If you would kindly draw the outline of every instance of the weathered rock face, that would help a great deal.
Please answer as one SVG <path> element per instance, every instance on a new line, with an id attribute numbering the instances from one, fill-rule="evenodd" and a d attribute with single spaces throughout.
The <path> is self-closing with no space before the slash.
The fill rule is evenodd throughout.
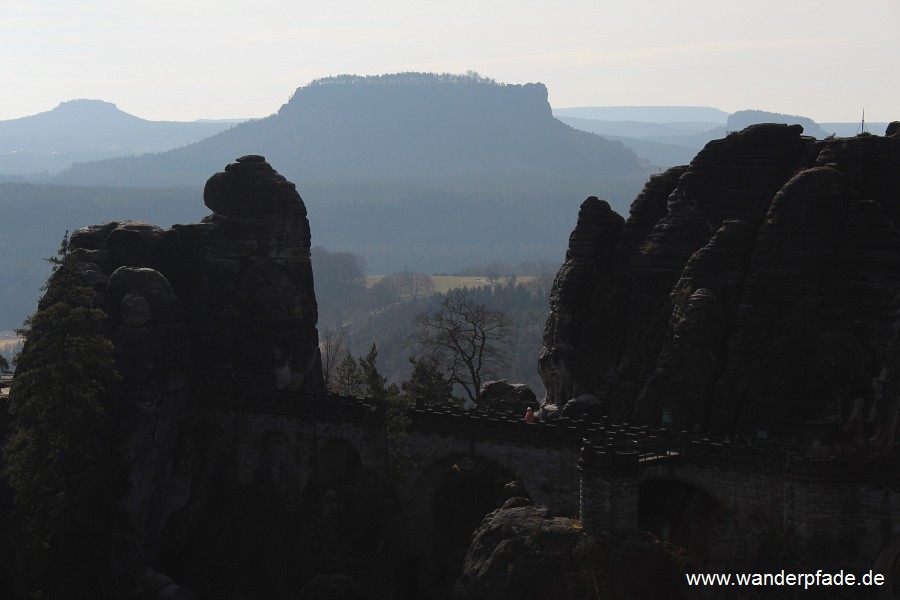
<path id="1" fill-rule="evenodd" d="M 301 589 L 298 596 L 299 600 L 360 600 L 363 596 L 360 586 L 348 576 L 344 575 L 319 575 Z"/>
<path id="2" fill-rule="evenodd" d="M 600 399 L 591 394 L 584 394 L 566 402 L 560 412 L 560 416 L 571 418 L 578 418 L 584 416 L 597 420 L 601 419 L 605 414 L 605 408 Z"/>
<path id="3" fill-rule="evenodd" d="M 316 393 L 324 390 L 318 349 L 317 312 L 310 258 L 310 233 L 305 207 L 294 186 L 258 156 L 246 156 L 209 179 L 204 192 L 205 204 L 215 212 L 201 223 L 174 227 L 162 266 L 190 315 L 196 384 L 215 394 L 236 394 L 243 398 L 266 397 L 281 391 Z"/>
<path id="4" fill-rule="evenodd" d="M 590 597 L 587 581 L 574 577 L 572 571 L 578 571 L 587 549 L 582 536 L 571 518 L 553 517 L 547 506 L 533 506 L 510 499 L 503 507 L 487 515 L 473 536 L 472 543 L 465 558 L 462 575 L 457 579 L 453 598 L 533 599 Z"/>
<path id="5" fill-rule="evenodd" d="M 204 195 L 206 203 L 214 212 L 200 223 L 164 229 L 138 222 L 108 223 L 77 230 L 70 238 L 85 280 L 95 289 L 97 301 L 108 315 L 107 328 L 115 347 L 126 399 L 138 409 L 130 447 L 132 493 L 127 502 L 141 529 L 144 556 L 154 556 L 159 548 L 161 531 L 168 515 L 189 499 L 171 491 L 177 478 L 171 462 L 177 438 L 187 436 L 185 418 L 220 399 L 269 400 L 286 394 L 296 398 L 324 391 L 318 350 L 317 313 L 310 259 L 310 234 L 305 208 L 293 185 L 273 170 L 262 157 L 248 155 L 208 180 Z"/>
<path id="6" fill-rule="evenodd" d="M 200 223 L 174 226 L 168 230 L 141 223 L 110 223 L 78 230 L 72 236 L 88 280 L 103 295 L 113 273 L 121 267 L 156 270 L 180 301 L 189 333 L 191 385 L 195 393 L 244 399 L 267 398 L 280 392 L 320 393 L 323 389 L 316 328 L 317 312 L 310 258 L 310 233 L 305 207 L 293 184 L 280 175 L 261 156 L 245 156 L 208 180 L 204 194 L 205 203 L 214 212 Z M 136 299 L 126 308 L 123 303 L 123 319 L 141 319 L 142 301 Z"/>
<path id="7" fill-rule="evenodd" d="M 598 396 L 614 419 L 658 425 L 666 414 L 674 428 L 733 433 L 780 432 L 787 437 L 833 445 L 834 452 L 871 446 L 884 451 L 895 449 L 900 405 L 900 345 L 900 296 L 900 138 L 871 136 L 817 141 L 802 135 L 800 126 L 758 125 L 708 144 L 688 167 L 678 167 L 652 179 L 634 204 L 624 225 L 595 198 L 585 202 L 553 290 L 539 367 L 548 390 L 546 402 L 561 405 L 585 392 Z"/>
<path id="8" fill-rule="evenodd" d="M 604 359 L 596 355 L 586 362 L 581 347 L 590 344 L 591 338 L 609 330 L 605 312 L 589 311 L 595 300 L 594 295 L 598 280 L 608 281 L 614 277 L 613 254 L 625 220 L 610 209 L 609 204 L 591 196 L 581 205 L 577 226 L 571 235 L 565 261 L 556 276 L 550 298 L 551 316 L 545 327 L 545 339 L 554 340 L 552 344 L 545 343 L 541 351 L 539 363 L 543 379 L 548 391 L 548 398 L 562 398 L 561 404 L 574 395 L 576 381 L 601 377 Z"/>
<path id="9" fill-rule="evenodd" d="M 614 539 L 589 540 L 578 522 L 566 517 L 554 517 L 547 506 L 533 506 L 526 498 L 510 498 L 501 508 L 486 515 L 473 537 L 461 575 L 457 580 L 451 597 L 461 599 L 477 598 L 535 600 L 584 598 L 677 599 L 686 597 L 679 558 L 649 533 L 623 532 Z"/>
<path id="10" fill-rule="evenodd" d="M 526 384 L 518 383 L 514 384 L 506 380 L 488 381 L 482 386 L 480 396 L 480 405 L 486 408 L 509 412 L 523 416 L 527 408 L 537 409 L 539 405 L 535 394 Z"/>

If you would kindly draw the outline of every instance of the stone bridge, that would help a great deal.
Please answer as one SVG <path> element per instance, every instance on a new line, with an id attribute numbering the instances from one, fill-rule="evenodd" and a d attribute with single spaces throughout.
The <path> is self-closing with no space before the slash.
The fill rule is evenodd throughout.
<path id="1" fill-rule="evenodd" d="M 495 466 L 502 483 L 516 479 L 536 503 L 550 505 L 556 515 L 580 517 L 587 532 L 597 534 L 629 529 L 644 529 L 687 550 L 693 563 L 723 572 L 744 572 L 746 565 L 772 564 L 774 568 L 841 569 L 863 573 L 872 568 L 889 578 L 888 586 L 860 591 L 861 597 L 895 597 L 890 582 L 900 554 L 900 463 L 885 459 L 850 460 L 804 456 L 792 448 L 769 440 L 712 440 L 697 434 L 676 433 L 661 429 L 562 418 L 552 423 L 526 424 L 522 418 L 500 413 L 442 408 L 411 409 L 408 430 L 402 445 L 408 467 L 401 491 L 402 511 L 390 516 L 402 533 L 404 549 L 414 556 L 430 557 L 438 535 L 436 499 L 460 461 L 473 456 Z M 233 473 L 238 483 L 272 482 L 288 497 L 298 498 L 312 485 L 317 489 L 327 510 L 338 513 L 344 508 L 347 490 L 369 475 L 381 477 L 391 469 L 387 456 L 388 435 L 383 410 L 364 400 L 329 396 L 301 403 L 246 404 L 220 403 L 202 409 L 204 423 L 195 423 L 195 429 L 212 432 L 233 450 Z"/>
<path id="2" fill-rule="evenodd" d="M 769 563 L 773 570 L 853 572 L 858 576 L 872 570 L 885 576 L 888 582 L 880 587 L 846 589 L 837 597 L 900 598 L 898 558 L 900 554 L 900 462 L 884 457 L 847 459 L 803 455 L 802 449 L 774 441 L 710 439 L 702 435 L 620 427 L 594 429 L 592 437 L 585 440 L 579 465 L 581 473 L 581 517 L 586 531 L 594 534 L 636 528 L 646 530 L 687 550 L 698 572 L 749 572 Z"/>
<path id="3" fill-rule="evenodd" d="M 175 454 L 191 455 L 190 461 L 173 460 L 172 480 L 182 486 L 169 494 L 171 502 L 164 512 L 170 514 L 185 504 L 203 478 L 196 465 L 214 465 L 238 486 L 273 486 L 289 505 L 298 507 L 315 496 L 325 512 L 339 519 L 378 502 L 377 495 L 384 490 L 385 474 L 397 471 L 392 461 L 403 461 L 403 482 L 400 487 L 400 509 L 376 515 L 378 519 L 393 523 L 397 547 L 414 561 L 423 580 L 436 581 L 448 560 L 460 560 L 459 551 L 468 546 L 469 536 L 486 512 L 496 509 L 506 484 L 515 480 L 536 503 L 552 506 L 556 515 L 578 517 L 580 485 L 577 463 L 585 424 L 564 419 L 552 424 L 526 424 L 522 418 L 494 412 L 428 408 L 411 410 L 405 435 L 390 442 L 384 408 L 364 400 L 331 395 L 304 399 L 287 397 L 267 402 L 236 402 L 221 398 L 202 399 L 184 428 L 188 432 Z M 480 480 L 465 479 L 466 465 L 477 462 Z M 438 503 L 449 496 L 451 506 L 442 510 Z M 459 507 L 471 504 L 468 514 L 460 514 Z"/>
<path id="4" fill-rule="evenodd" d="M 219 401 L 202 409 L 202 423 L 194 423 L 193 428 L 214 428 L 234 449 L 234 472 L 239 483 L 251 483 L 260 477 L 277 478 L 288 472 L 297 480 L 295 487 L 303 488 L 318 471 L 320 476 L 336 477 L 335 471 L 360 470 L 381 474 L 388 468 L 384 460 L 387 437 L 383 411 L 369 401 L 331 395 L 300 403 L 247 403 Z M 465 411 L 447 407 L 409 410 L 410 425 L 403 444 L 409 465 L 405 479 L 405 493 L 418 496 L 436 471 L 449 470 L 461 457 L 476 456 L 491 461 L 523 485 L 535 501 L 557 507 L 559 514 L 574 516 L 579 512 L 579 474 L 577 466 L 585 423 L 564 419 L 552 424 L 526 424 L 521 418 L 490 411 Z"/>
<path id="5" fill-rule="evenodd" d="M 385 459 L 387 436 L 383 410 L 368 401 L 331 395 L 300 402 L 243 403 L 218 400 L 204 406 L 192 429 L 223 441 L 222 447 L 232 448 L 233 473 L 238 484 L 251 484 L 261 479 L 274 482 L 287 495 L 297 495 L 312 482 L 333 488 L 349 484 L 365 474 L 382 476 L 390 468 Z M 578 516 L 580 487 L 577 463 L 585 423 L 561 419 L 555 424 L 526 424 L 522 418 L 502 413 L 453 409 L 428 408 L 409 411 L 410 424 L 403 443 L 407 467 L 402 490 L 411 530 L 426 538 L 431 527 L 428 512 L 440 481 L 463 457 L 477 457 L 492 463 L 509 481 L 517 479 L 536 503 L 552 506 L 558 515 Z"/>

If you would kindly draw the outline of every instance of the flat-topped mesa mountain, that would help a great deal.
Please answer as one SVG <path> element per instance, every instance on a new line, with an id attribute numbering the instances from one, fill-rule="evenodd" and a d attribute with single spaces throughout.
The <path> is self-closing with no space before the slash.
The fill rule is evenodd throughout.
<path id="1" fill-rule="evenodd" d="M 502 85 L 481 77 L 404 73 L 373 77 L 341 76 L 317 80 L 299 89 L 277 113 L 266 118 L 241 124 L 204 141 L 160 154 L 77 165 L 54 180 L 62 184 L 147 186 L 192 185 L 225 161 L 251 151 L 264 153 L 288 178 L 309 185 L 324 182 L 361 182 L 406 181 L 468 185 L 470 180 L 500 182 L 537 179 L 595 181 L 600 177 L 646 176 L 649 168 L 622 145 L 570 128 L 552 117 L 544 84 Z"/>
<path id="2" fill-rule="evenodd" d="M 0 209 L 9 225 L 15 221 L 25 225 L 0 230 L 0 249 L 23 260 L 0 262 L 0 277 L 8 284 L 0 295 L 11 309 L 0 315 L 9 329 L 22 322 L 36 299 L 35 291 L 47 276 L 41 258 L 52 252 L 66 227 L 127 218 L 143 219 L 166 226 L 199 218 L 190 212 L 195 191 L 210 175 L 238 156 L 261 153 L 291 181 L 302 181 L 305 205 L 309 208 L 318 246 L 364 255 L 372 272 L 420 271 L 451 272 L 488 260 L 514 264 L 562 256 L 571 226 L 568 216 L 586 195 L 597 194 L 625 208 L 654 170 L 621 145 L 569 127 L 552 117 L 544 85 L 501 85 L 473 76 L 406 75 L 327 78 L 303 87 L 273 116 L 240 124 L 192 145 L 160 153 L 79 164 L 42 187 L 0 182 Z M 28 226 L 37 220 L 43 222 L 39 232 Z M 52 216 L 38 210 L 49 206 Z"/>
<path id="3" fill-rule="evenodd" d="M 594 196 L 583 203 L 564 263 L 556 276 L 539 364 L 548 392 L 546 403 L 560 406 L 583 393 L 597 395 L 613 420 L 724 434 L 776 437 L 819 446 L 825 455 L 868 451 L 889 452 L 897 450 L 900 418 L 900 180 L 900 124 L 889 126 L 888 135 L 818 140 L 803 135 L 800 125 L 755 125 L 708 144 L 687 167 L 677 167 L 652 178 L 634 202 L 627 221 Z"/>
<path id="4" fill-rule="evenodd" d="M 723 137 L 729 132 L 742 130 L 751 125 L 766 123 L 800 124 L 805 134 L 818 138 L 824 138 L 837 129 L 825 130 L 810 118 L 756 110 L 741 110 L 730 115 L 714 109 L 698 107 L 596 107 L 592 108 L 554 110 L 554 114 L 562 121 L 578 129 L 595 133 L 605 138 L 620 141 L 638 155 L 656 165 L 667 167 L 688 163 L 709 141 Z M 850 130 L 852 135 L 856 128 Z M 630 115 L 630 119 L 622 118 Z"/>
<path id="5" fill-rule="evenodd" d="M 738 131 L 755 124 L 770 123 L 781 123 L 790 125 L 797 124 L 803 127 L 804 134 L 820 139 L 830 135 L 818 123 L 807 117 L 757 110 L 742 110 L 729 115 L 725 128 L 729 131 Z"/>

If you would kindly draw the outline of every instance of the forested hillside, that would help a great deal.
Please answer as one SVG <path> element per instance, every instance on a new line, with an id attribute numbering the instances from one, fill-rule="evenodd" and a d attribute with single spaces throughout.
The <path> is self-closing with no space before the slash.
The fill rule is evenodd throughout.
<path id="1" fill-rule="evenodd" d="M 321 247 L 314 247 L 312 256 L 319 309 L 319 340 L 334 339 L 340 335 L 342 349 L 337 353 L 364 357 L 374 343 L 378 349 L 378 369 L 389 381 L 397 384 L 408 379 L 412 368 L 409 357 L 425 355 L 425 349 L 414 342 L 415 318 L 418 313 L 434 311 L 453 290 L 435 291 L 431 275 L 409 271 L 389 274 L 368 286 L 364 277 L 365 261 L 361 256 L 346 252 L 331 252 Z M 543 329 L 549 311 L 548 298 L 555 266 L 545 263 L 522 263 L 516 266 L 500 265 L 477 265 L 459 272 L 481 275 L 462 278 L 464 293 L 472 302 L 503 313 L 511 323 L 510 334 L 502 346 L 508 367 L 502 372 L 502 377 L 528 384 L 540 397 L 543 393 L 543 385 L 538 375 L 536 357 L 541 345 Z M 532 275 L 518 281 L 516 275 L 527 271 Z"/>
<path id="2" fill-rule="evenodd" d="M 540 350 L 544 324 L 549 312 L 547 300 L 550 279 L 543 279 L 527 284 L 506 283 L 465 289 L 465 293 L 473 302 L 503 313 L 511 320 L 511 334 L 503 346 L 508 367 L 496 375 L 514 382 L 527 383 L 539 397 L 543 396 L 544 388 L 537 371 L 537 356 Z M 365 315 L 362 319 L 345 323 L 348 333 L 346 349 L 355 355 L 363 356 L 373 343 L 378 344 L 378 370 L 392 382 L 399 383 L 409 378 L 412 367 L 409 357 L 423 356 L 424 350 L 414 342 L 415 317 L 418 313 L 434 311 L 448 294 L 436 293 L 431 296 L 405 299 Z"/>
<path id="3" fill-rule="evenodd" d="M 336 77 L 317 81 L 299 89 L 274 116 L 242 124 L 195 144 L 163 153 L 82 164 L 59 176 L 51 186 L 0 184 L 0 250 L 16 258 L 3 265 L 0 275 L 7 284 L 0 299 L 0 328 L 14 328 L 33 309 L 38 287 L 48 274 L 41 259 L 53 253 L 64 231 L 88 224 L 114 220 L 147 220 L 163 226 L 192 221 L 206 214 L 200 190 L 206 180 L 242 154 L 263 154 L 274 168 L 295 183 L 307 207 L 314 244 L 336 251 L 351 251 L 366 258 L 370 274 L 401 271 L 452 272 L 469 265 L 498 261 L 515 264 L 525 260 L 546 260 L 560 264 L 579 204 L 588 196 L 597 194 L 625 213 L 652 169 L 624 146 L 572 128 L 553 118 L 543 84 L 503 85 L 475 75 L 457 76 L 414 73 L 375 77 Z"/>
<path id="4" fill-rule="evenodd" d="M 52 110 L 20 118 L 0 121 L 0 177 L 19 177 L 31 179 L 44 179 L 70 166 L 75 162 L 85 162 L 123 156 L 132 156 L 150 152 L 160 152 L 192 143 L 230 128 L 235 123 L 218 121 L 210 122 L 177 122 L 149 121 L 124 112 L 111 103 L 98 100 L 79 99 L 63 102 Z"/>
<path id="5" fill-rule="evenodd" d="M 81 164 L 55 178 L 57 182 L 84 185 L 134 185 L 149 186 L 192 185 L 239 155 L 262 154 L 285 176 L 301 185 L 335 182 L 410 184 L 414 189 L 427 185 L 450 185 L 456 189 L 507 189 L 527 189 L 529 182 L 544 181 L 596 183 L 605 178 L 644 177 L 648 168 L 625 146 L 571 128 L 553 119 L 543 84 L 503 85 L 473 74 L 468 76 L 405 73 L 372 77 L 342 76 L 318 80 L 298 89 L 289 101 L 270 117 L 244 123 L 201 142 L 160 154 Z"/>

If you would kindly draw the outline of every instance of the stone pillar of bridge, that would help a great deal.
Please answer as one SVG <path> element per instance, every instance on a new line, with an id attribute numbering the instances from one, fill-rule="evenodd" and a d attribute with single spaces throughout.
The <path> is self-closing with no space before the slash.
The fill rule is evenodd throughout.
<path id="1" fill-rule="evenodd" d="M 580 490 L 580 519 L 585 530 L 589 535 L 594 536 L 619 530 L 638 528 L 639 494 L 639 472 L 637 466 L 637 454 L 617 452 L 613 447 L 597 451 L 592 444 L 586 442 L 582 449 L 582 455 L 578 465 L 581 479 Z"/>
<path id="2" fill-rule="evenodd" d="M 811 568 L 852 569 L 863 571 L 871 568 L 884 544 L 898 528 L 897 510 L 898 502 L 894 499 L 889 486 L 870 484 L 874 479 L 875 463 L 860 460 L 804 457 L 792 454 L 788 458 L 784 474 L 784 525 L 787 532 L 788 550 L 794 555 L 803 557 L 803 564 Z"/>

